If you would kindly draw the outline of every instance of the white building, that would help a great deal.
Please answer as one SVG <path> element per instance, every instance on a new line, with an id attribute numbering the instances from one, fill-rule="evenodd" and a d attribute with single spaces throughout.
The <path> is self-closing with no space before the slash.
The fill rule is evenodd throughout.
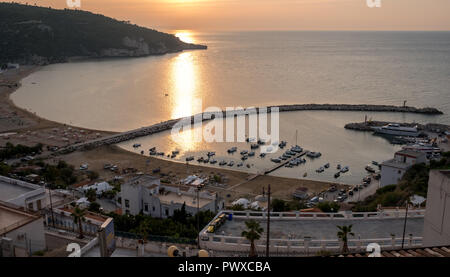
<path id="1" fill-rule="evenodd" d="M 427 162 L 425 153 L 412 151 L 408 150 L 403 150 L 396 152 L 393 159 L 386 161 L 381 164 L 381 171 L 380 188 L 388 185 L 397 184 L 398 182 L 403 176 L 407 170 L 415 164 L 423 163 Z"/>
<path id="2" fill-rule="evenodd" d="M 4 176 L 0 176 L 0 201 L 2 201 L 16 205 L 24 208 L 31 211 L 37 211 L 45 207 L 46 203 L 46 195 L 45 190 L 43 187 L 22 181 L 10 178 Z"/>
<path id="3" fill-rule="evenodd" d="M 26 257 L 37 251 L 45 250 L 46 248 L 43 219 L 39 214 L 28 212 L 21 207 L 8 203 L 0 203 L 0 246 L 1 256 L 17 257 Z"/>
<path id="4" fill-rule="evenodd" d="M 166 218 L 172 216 L 175 210 L 179 210 L 185 203 L 186 212 L 193 215 L 197 213 L 197 207 L 201 211 L 209 210 L 216 213 L 224 206 L 223 200 L 219 199 L 216 193 L 210 192 L 206 190 L 202 190 L 198 192 L 199 202 L 197 202 L 197 189 L 193 187 L 180 186 L 174 185 L 161 185 L 159 178 L 147 175 L 143 175 L 136 177 L 122 185 L 121 190 L 121 203 L 123 213 L 135 215 L 141 213 L 155 217 Z"/>
<path id="5" fill-rule="evenodd" d="M 99 182 L 101 183 L 96 183 L 92 185 L 82 187 L 82 191 L 85 193 L 90 190 L 92 190 L 96 191 L 96 195 L 99 196 L 103 194 L 105 192 L 113 190 L 113 187 L 107 182 Z"/>
<path id="6" fill-rule="evenodd" d="M 423 244 L 428 247 L 435 246 L 446 246 L 450 245 L 450 170 L 442 171 L 444 170 L 431 170 L 428 185 L 426 210 L 424 222 Z"/>

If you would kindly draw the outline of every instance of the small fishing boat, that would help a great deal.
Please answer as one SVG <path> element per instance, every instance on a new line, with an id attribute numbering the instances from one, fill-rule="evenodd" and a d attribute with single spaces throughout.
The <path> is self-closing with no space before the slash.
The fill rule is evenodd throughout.
<path id="1" fill-rule="evenodd" d="M 233 147 L 227 150 L 228 153 L 233 153 L 237 151 L 237 147 Z"/>
<path id="2" fill-rule="evenodd" d="M 341 169 L 341 173 L 344 173 L 349 171 L 349 168 L 350 167 L 346 166 Z"/>
<path id="3" fill-rule="evenodd" d="M 210 159 L 210 164 L 215 164 L 218 162 L 216 160 L 212 159 L 211 161 Z"/>
<path id="4" fill-rule="evenodd" d="M 251 144 L 251 149 L 258 149 L 259 148 L 259 144 Z"/>
<path id="5" fill-rule="evenodd" d="M 241 162 L 237 164 L 237 167 L 242 167 L 243 165 L 243 163 Z"/>
<path id="6" fill-rule="evenodd" d="M 324 171 L 324 169 L 325 168 L 321 167 L 315 171 L 319 173 L 320 173 Z"/>
<path id="7" fill-rule="evenodd" d="M 365 168 L 365 170 L 371 173 L 375 173 L 377 171 L 369 165 L 368 164 Z"/>
<path id="8" fill-rule="evenodd" d="M 261 153 L 259 156 L 262 158 L 264 158 L 266 155 L 266 153 Z"/>
<path id="9" fill-rule="evenodd" d="M 138 148 L 141 147 L 141 144 L 137 143 L 133 145 L 134 148 Z"/>
<path id="10" fill-rule="evenodd" d="M 281 163 L 281 160 L 278 158 L 272 158 L 271 161 L 275 163 Z"/>
<path id="11" fill-rule="evenodd" d="M 339 170 L 341 169 L 341 165 L 339 163 L 337 166 L 338 171 Z"/>
<path id="12" fill-rule="evenodd" d="M 221 166 L 223 166 L 227 164 L 227 162 L 223 160 L 218 164 Z"/>
<path id="13" fill-rule="evenodd" d="M 234 161 L 230 161 L 228 164 L 229 168 L 230 167 L 234 166 Z"/>
<path id="14" fill-rule="evenodd" d="M 330 166 L 330 164 L 328 163 L 324 165 L 325 168 L 329 168 Z"/>
<path id="15" fill-rule="evenodd" d="M 247 150 L 244 150 L 240 152 L 241 155 L 245 155 L 249 153 L 248 152 Z"/>
<path id="16" fill-rule="evenodd" d="M 187 163 L 188 162 L 191 161 L 195 159 L 194 156 L 190 156 L 186 158 Z"/>
<path id="17" fill-rule="evenodd" d="M 340 172 L 336 172 L 338 173 L 335 173 L 334 178 L 339 178 L 340 176 Z"/>

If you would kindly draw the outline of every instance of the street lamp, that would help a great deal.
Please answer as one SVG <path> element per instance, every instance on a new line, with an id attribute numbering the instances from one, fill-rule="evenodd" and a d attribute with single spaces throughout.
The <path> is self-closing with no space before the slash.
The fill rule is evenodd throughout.
<path id="1" fill-rule="evenodd" d="M 406 201 L 406 208 L 405 212 L 404 225 L 402 239 L 402 244 L 401 249 L 405 248 L 404 247 L 404 243 L 406 230 L 407 219 L 408 213 L 409 199 L 409 195 Z"/>

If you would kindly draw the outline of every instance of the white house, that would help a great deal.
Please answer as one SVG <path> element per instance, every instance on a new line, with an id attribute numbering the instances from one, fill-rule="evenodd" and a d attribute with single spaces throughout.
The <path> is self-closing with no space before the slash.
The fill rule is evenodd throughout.
<path id="1" fill-rule="evenodd" d="M 45 207 L 46 203 L 46 196 L 45 189 L 41 186 L 10 178 L 4 176 L 0 176 L 0 201 L 7 202 L 24 208 L 31 211 L 36 211 L 40 210 Z"/>
<path id="2" fill-rule="evenodd" d="M 402 150 L 397 152 L 396 152 L 393 159 L 386 161 L 381 164 L 381 172 L 380 187 L 382 187 L 393 184 L 397 184 L 398 182 L 403 176 L 407 170 L 415 164 L 423 163 L 427 163 L 426 155 L 425 153 L 408 150 Z"/>
<path id="3" fill-rule="evenodd" d="M 102 194 L 102 193 L 113 190 L 113 187 L 107 182 L 99 182 L 101 183 L 96 183 L 92 185 L 82 187 L 83 192 L 85 193 L 90 190 L 95 190 L 98 197 L 99 196 Z"/>
<path id="4" fill-rule="evenodd" d="M 217 212 L 224 207 L 223 201 L 218 198 L 217 194 L 206 190 L 202 190 L 198 192 L 196 188 L 176 185 L 161 185 L 160 179 L 149 175 L 142 175 L 132 179 L 121 186 L 121 203 L 123 213 L 135 215 L 141 213 L 155 217 L 166 218 L 172 216 L 175 210 L 179 210 L 185 203 L 186 212 L 193 215 L 197 213 L 197 208 L 201 211 L 209 210 L 213 212 Z"/>
<path id="5" fill-rule="evenodd" d="M 37 251 L 44 250 L 46 249 L 46 244 L 43 220 L 39 214 L 25 211 L 23 208 L 9 203 L 0 203 L 0 250 L 2 255 L 8 257 L 26 257 Z"/>
<path id="6" fill-rule="evenodd" d="M 450 170 L 431 170 L 430 173 L 428 186 L 426 210 L 424 220 L 423 244 L 428 247 L 435 246 L 446 246 L 450 245 Z"/>

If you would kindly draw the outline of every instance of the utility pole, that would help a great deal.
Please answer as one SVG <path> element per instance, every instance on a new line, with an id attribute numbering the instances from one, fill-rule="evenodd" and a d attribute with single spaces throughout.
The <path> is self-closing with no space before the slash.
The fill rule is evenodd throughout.
<path id="1" fill-rule="evenodd" d="M 199 215 L 200 217 L 199 212 L 200 208 L 199 203 L 200 201 L 199 196 L 200 186 L 197 186 L 197 235 L 198 233 L 197 244 L 199 250 L 200 248 L 200 228 Z"/>
<path id="2" fill-rule="evenodd" d="M 50 206 L 52 221 L 53 228 L 55 228 L 54 212 L 53 211 L 52 198 L 51 189 L 49 189 L 50 202 Z"/>
<path id="3" fill-rule="evenodd" d="M 269 257 L 269 248 L 270 242 L 269 238 L 270 230 L 270 194 L 271 196 L 270 183 L 268 186 L 268 199 L 267 216 L 267 230 L 266 247 L 266 257 Z"/>
<path id="4" fill-rule="evenodd" d="M 407 199 L 406 204 L 406 209 L 404 222 L 404 226 L 402 240 L 402 244 L 401 248 L 403 249 L 404 248 L 404 244 L 406 229 L 407 220 L 408 210 L 408 206 L 409 202 Z"/>

